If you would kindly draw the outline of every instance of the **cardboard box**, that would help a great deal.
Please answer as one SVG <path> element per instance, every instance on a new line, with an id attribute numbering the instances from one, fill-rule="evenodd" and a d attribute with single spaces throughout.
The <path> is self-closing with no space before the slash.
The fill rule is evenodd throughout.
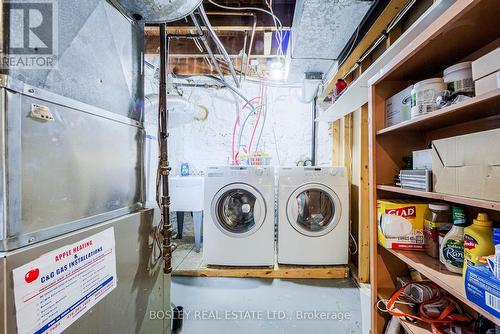
<path id="1" fill-rule="evenodd" d="M 500 71 L 496 71 L 498 72 L 493 73 L 475 81 L 475 90 L 476 96 L 478 96 L 489 92 L 494 90 L 498 88 L 500 88 Z"/>
<path id="2" fill-rule="evenodd" d="M 479 199 L 487 200 L 500 201 L 500 157 L 500 129 L 496 129 L 487 131 L 475 133 L 433 141 L 433 188 L 435 192 Z"/>
<path id="3" fill-rule="evenodd" d="M 500 48 L 498 48 L 472 62 L 472 70 L 473 80 L 475 81 L 493 73 L 500 70 Z"/>
<path id="4" fill-rule="evenodd" d="M 496 317 L 500 317 L 500 282 L 489 270 L 487 266 L 468 266 L 465 275 L 465 290 L 467 299 L 473 302 Z"/>
<path id="5" fill-rule="evenodd" d="M 385 126 L 388 127 L 409 120 L 411 117 L 411 92 L 414 86 L 411 86 L 398 93 L 386 100 L 385 109 Z"/>
<path id="6" fill-rule="evenodd" d="M 377 200 L 378 222 L 378 239 L 380 244 L 386 248 L 392 249 L 409 250 L 423 250 L 424 245 L 423 226 L 424 218 L 428 205 L 422 202 L 417 202 L 409 200 Z"/>
<path id="7" fill-rule="evenodd" d="M 426 150 L 413 151 L 412 155 L 413 157 L 413 169 L 418 170 L 432 170 L 432 149 L 424 149 Z"/>

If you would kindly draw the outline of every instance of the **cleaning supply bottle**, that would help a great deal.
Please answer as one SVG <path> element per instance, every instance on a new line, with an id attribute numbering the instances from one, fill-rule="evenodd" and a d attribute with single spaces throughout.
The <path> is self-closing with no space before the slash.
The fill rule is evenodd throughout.
<path id="1" fill-rule="evenodd" d="M 453 226 L 449 232 L 445 235 L 440 248 L 440 259 L 441 261 L 449 271 L 456 273 L 461 274 L 463 270 L 464 260 L 464 228 L 466 224 L 466 217 L 464 207 L 454 205 L 452 208 L 452 216 Z"/>
<path id="2" fill-rule="evenodd" d="M 474 265 L 480 266 L 487 264 L 482 261 L 482 257 L 491 255 L 495 253 L 495 249 L 493 245 L 493 222 L 491 221 L 486 213 L 479 213 L 476 219 L 473 220 L 473 224 L 464 229 L 464 268 L 463 273 L 465 274 L 467 266 Z"/>

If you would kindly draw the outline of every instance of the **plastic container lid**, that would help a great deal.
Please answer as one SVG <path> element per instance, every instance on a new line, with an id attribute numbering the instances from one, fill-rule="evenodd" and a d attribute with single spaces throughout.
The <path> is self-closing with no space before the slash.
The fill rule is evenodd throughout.
<path id="1" fill-rule="evenodd" d="M 428 85 L 431 84 L 444 84 L 444 82 L 443 78 L 430 78 L 432 79 L 427 79 L 416 83 L 414 86 L 414 87 L 416 90 L 422 86 Z"/>
<path id="2" fill-rule="evenodd" d="M 446 211 L 450 210 L 450 205 L 445 203 L 430 203 L 428 206 L 430 210 L 442 211 Z"/>
<path id="3" fill-rule="evenodd" d="M 469 61 L 465 62 L 462 62 L 449 67 L 444 70 L 443 74 L 446 76 L 453 72 L 464 69 L 471 69 L 472 65 L 473 64 Z"/>
<path id="4" fill-rule="evenodd" d="M 493 226 L 493 223 L 489 218 L 487 213 L 478 213 L 478 214 L 477 218 L 473 220 L 473 223 L 484 227 L 489 227 Z"/>

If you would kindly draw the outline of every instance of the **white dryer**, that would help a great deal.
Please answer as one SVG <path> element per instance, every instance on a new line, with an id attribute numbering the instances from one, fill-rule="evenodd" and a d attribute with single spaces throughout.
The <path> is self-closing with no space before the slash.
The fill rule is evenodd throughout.
<path id="1" fill-rule="evenodd" d="M 208 168 L 205 177 L 205 217 L 203 237 L 203 263 L 211 265 L 255 266 L 273 266 L 275 258 L 274 225 L 275 218 L 274 207 L 275 198 L 274 171 L 272 167 L 234 166 Z"/>
<path id="2" fill-rule="evenodd" d="M 279 181 L 278 202 L 279 206 L 278 239 L 278 263 L 287 264 L 312 265 L 324 265 L 347 264 L 348 259 L 349 210 L 347 173 L 345 167 L 293 167 L 279 169 Z"/>

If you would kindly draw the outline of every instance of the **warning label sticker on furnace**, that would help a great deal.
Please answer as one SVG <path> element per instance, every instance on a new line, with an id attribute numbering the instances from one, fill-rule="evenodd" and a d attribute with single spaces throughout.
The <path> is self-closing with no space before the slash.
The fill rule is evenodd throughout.
<path id="1" fill-rule="evenodd" d="M 18 334 L 46 333 L 57 334 L 63 331 L 115 288 L 117 284 L 114 229 L 110 228 L 93 236 L 45 254 L 33 261 L 13 270 L 14 289 Z"/>

